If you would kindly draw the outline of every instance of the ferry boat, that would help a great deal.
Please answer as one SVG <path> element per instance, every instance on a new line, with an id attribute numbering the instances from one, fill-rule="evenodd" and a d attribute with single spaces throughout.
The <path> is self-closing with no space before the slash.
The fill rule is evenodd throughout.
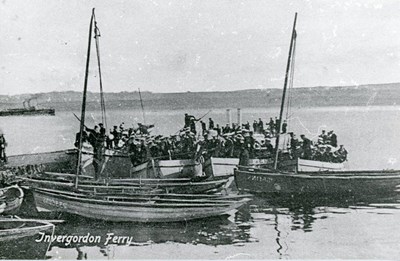
<path id="1" fill-rule="evenodd" d="M 30 98 L 26 100 L 22 103 L 24 108 L 14 108 L 10 109 L 0 110 L 0 116 L 26 116 L 43 115 L 47 115 L 54 116 L 55 114 L 55 109 L 51 108 L 38 108 L 34 105 L 30 105 L 30 101 L 34 99 L 38 99 L 35 96 L 34 98 Z"/>

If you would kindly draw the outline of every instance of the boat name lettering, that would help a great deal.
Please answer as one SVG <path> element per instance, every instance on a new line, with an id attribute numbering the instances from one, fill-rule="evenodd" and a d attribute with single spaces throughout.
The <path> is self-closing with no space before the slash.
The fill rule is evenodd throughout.
<path id="1" fill-rule="evenodd" d="M 246 178 L 249 180 L 254 181 L 265 182 L 270 183 L 274 180 L 272 178 L 260 176 L 251 175 Z"/>
<path id="2" fill-rule="evenodd" d="M 49 199 L 45 198 L 44 200 L 43 198 L 43 202 L 49 204 L 53 206 L 64 208 L 66 208 L 67 205 L 64 203 L 53 199 Z"/>

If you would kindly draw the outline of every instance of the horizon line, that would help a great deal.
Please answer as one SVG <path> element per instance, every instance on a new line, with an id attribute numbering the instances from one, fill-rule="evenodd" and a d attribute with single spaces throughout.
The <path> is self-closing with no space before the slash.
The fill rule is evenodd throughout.
<path id="1" fill-rule="evenodd" d="M 196 93 L 207 93 L 238 92 L 242 91 L 261 90 L 271 90 L 282 89 L 278 87 L 270 87 L 268 88 L 254 88 L 235 90 L 223 90 L 201 91 L 186 91 L 164 92 L 158 92 L 148 91 L 141 89 L 141 93 L 164 94 L 173 94 Z M 338 88 L 351 87 L 368 86 L 387 85 L 400 84 L 400 82 L 387 82 L 385 83 L 375 83 L 365 84 L 343 85 L 331 85 L 309 86 L 305 86 L 293 87 L 293 89 L 298 89 L 321 88 Z M 52 90 L 54 91 L 40 92 L 25 93 L 15 94 L 0 94 L 0 96 L 19 96 L 39 94 L 60 93 L 71 92 L 76 93 L 80 93 L 83 91 L 70 90 L 66 90 L 62 91 Z M 105 93 L 113 94 L 126 93 L 138 93 L 138 89 L 134 91 L 117 91 L 119 92 L 108 91 L 102 92 Z M 98 93 L 100 92 L 87 91 L 87 93 Z"/>

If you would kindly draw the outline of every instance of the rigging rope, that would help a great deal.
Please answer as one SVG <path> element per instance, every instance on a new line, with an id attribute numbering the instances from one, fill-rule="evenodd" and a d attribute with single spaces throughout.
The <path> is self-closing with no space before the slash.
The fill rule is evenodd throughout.
<path id="1" fill-rule="evenodd" d="M 288 98 L 286 114 L 286 120 L 289 128 L 290 125 L 289 122 L 290 118 L 292 115 L 291 111 L 292 107 L 293 89 L 294 75 L 295 63 L 295 59 L 296 43 L 297 35 L 294 39 L 292 55 L 292 59 L 290 71 L 290 77 L 288 94 Z"/>
<path id="2" fill-rule="evenodd" d="M 95 22 L 94 31 L 94 35 L 96 46 L 96 50 L 98 65 L 99 76 L 100 92 L 100 99 L 102 118 L 102 123 L 103 123 L 106 130 L 108 129 L 107 125 L 106 112 L 104 94 L 103 89 L 102 78 L 101 69 L 100 56 L 99 37 L 101 37 L 100 31 L 97 25 L 96 17 L 94 15 L 94 24 Z"/>

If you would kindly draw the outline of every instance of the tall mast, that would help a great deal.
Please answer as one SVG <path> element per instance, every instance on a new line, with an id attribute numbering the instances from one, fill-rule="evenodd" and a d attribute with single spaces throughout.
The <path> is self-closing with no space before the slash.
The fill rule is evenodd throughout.
<path id="1" fill-rule="evenodd" d="M 100 89 L 100 98 L 101 108 L 102 118 L 102 122 L 104 125 L 106 130 L 108 129 L 107 124 L 106 111 L 105 106 L 105 102 L 103 89 L 102 78 L 101 69 L 100 54 L 99 37 L 101 36 L 99 28 L 98 28 L 96 19 L 95 14 L 93 19 L 94 21 L 94 31 L 95 37 L 94 35 L 96 47 L 97 60 L 98 66 L 99 79 Z"/>
<path id="2" fill-rule="evenodd" d="M 145 113 L 143 103 L 141 94 L 140 89 L 139 87 L 138 92 L 139 90 L 139 94 L 141 105 L 143 117 L 144 125 L 146 125 Z"/>
<path id="3" fill-rule="evenodd" d="M 288 81 L 289 76 L 289 72 L 291 64 L 291 58 L 293 49 L 293 45 L 296 37 L 296 30 L 295 30 L 297 18 L 297 13 L 296 11 L 295 15 L 293 27 L 292 32 L 290 45 L 287 64 L 283 91 L 281 105 L 280 109 L 279 122 L 277 137 L 276 142 L 276 151 L 274 165 L 274 169 L 277 169 L 279 150 L 279 141 L 282 123 L 282 119 L 285 102 L 285 99 Z"/>
<path id="4" fill-rule="evenodd" d="M 88 76 L 89 69 L 90 55 L 91 46 L 92 30 L 93 23 L 95 11 L 94 7 L 92 10 L 92 15 L 90 20 L 89 31 L 88 46 L 87 53 L 86 66 L 85 73 L 84 86 L 82 103 L 81 112 L 80 130 L 78 152 L 78 158 L 76 175 L 75 184 L 76 189 L 78 186 L 78 177 L 81 171 L 82 148 L 83 133 L 85 124 L 86 99 L 87 90 Z"/>

